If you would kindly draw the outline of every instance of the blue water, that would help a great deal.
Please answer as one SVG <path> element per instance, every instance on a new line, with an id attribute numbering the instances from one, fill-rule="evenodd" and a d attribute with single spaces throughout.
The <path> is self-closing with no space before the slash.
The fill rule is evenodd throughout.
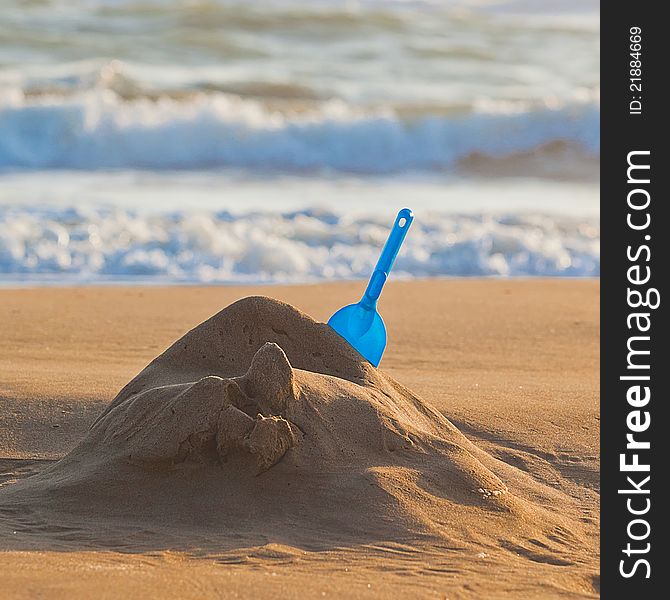
<path id="1" fill-rule="evenodd" d="M 179 282 L 298 281 L 366 276 L 382 225 L 405 203 L 418 208 L 416 228 L 397 264 L 404 275 L 590 276 L 598 274 L 599 66 L 598 3 L 558 1 L 307 1 L 260 2 L 151 0 L 53 0 L 36 4 L 7 0 L 0 23 L 0 283 L 143 281 Z"/>

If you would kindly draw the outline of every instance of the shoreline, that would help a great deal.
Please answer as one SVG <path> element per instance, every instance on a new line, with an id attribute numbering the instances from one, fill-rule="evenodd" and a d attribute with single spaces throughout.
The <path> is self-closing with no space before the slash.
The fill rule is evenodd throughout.
<path id="1" fill-rule="evenodd" d="M 349 278 L 347 279 L 302 281 L 290 282 L 254 282 L 250 283 L 230 282 L 172 282 L 160 281 L 152 282 L 145 279 L 136 283 L 131 280 L 125 281 L 112 280 L 108 281 L 97 281 L 77 283 L 47 282 L 43 283 L 29 282 L 24 285 L 14 282 L 4 283 L 0 281 L 0 291 L 40 290 L 57 289 L 93 289 L 97 288 L 106 289 L 114 288 L 125 289 L 136 289 L 143 288 L 167 290 L 177 288 L 193 289 L 228 288 L 260 289 L 269 290 L 275 287 L 281 288 L 326 286 L 344 284 L 360 284 L 363 290 L 368 280 L 360 278 Z M 600 282 L 600 276 L 572 276 L 568 275 L 554 276 L 533 276 L 527 275 L 509 276 L 491 275 L 487 276 L 477 275 L 439 275 L 427 277 L 414 277 L 408 278 L 398 277 L 394 274 L 393 283 L 400 283 L 442 281 L 498 281 L 521 282 L 570 281 L 583 281 Z"/>

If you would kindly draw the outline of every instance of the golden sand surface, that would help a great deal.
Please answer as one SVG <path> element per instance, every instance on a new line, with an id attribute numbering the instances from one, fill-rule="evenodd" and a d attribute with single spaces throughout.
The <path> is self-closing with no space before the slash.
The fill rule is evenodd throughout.
<path id="1" fill-rule="evenodd" d="M 389 332 L 389 344 L 378 371 L 322 324 L 338 307 L 358 299 L 361 282 L 280 287 L 56 288 L 0 290 L 0 564 L 3 574 L 2 594 L 10 598 L 275 598 L 477 598 L 596 597 L 598 593 L 599 457 L 599 282 L 591 280 L 436 280 L 389 283 L 379 306 Z M 278 298 L 246 300 L 225 308 L 244 297 L 262 295 Z"/>

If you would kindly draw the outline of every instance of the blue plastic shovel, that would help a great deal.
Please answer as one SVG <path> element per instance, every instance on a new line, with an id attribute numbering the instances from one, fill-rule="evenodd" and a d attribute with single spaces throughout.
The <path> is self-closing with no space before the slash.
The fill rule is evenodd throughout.
<path id="1" fill-rule="evenodd" d="M 328 325 L 346 340 L 365 358 L 375 366 L 378 366 L 385 348 L 387 339 L 386 328 L 382 319 L 376 310 L 377 302 L 414 216 L 410 209 L 404 208 L 398 214 L 380 257 L 361 300 L 357 303 L 346 306 L 337 311 L 328 321 Z"/>

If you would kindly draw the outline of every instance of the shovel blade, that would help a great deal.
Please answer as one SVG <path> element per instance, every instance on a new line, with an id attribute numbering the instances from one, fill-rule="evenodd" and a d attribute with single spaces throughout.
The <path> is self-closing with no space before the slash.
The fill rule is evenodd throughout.
<path id="1" fill-rule="evenodd" d="M 377 368 L 383 354 L 386 344 L 386 327 L 381 317 L 375 309 L 366 309 L 359 303 L 346 306 L 336 312 L 328 321 L 328 325 L 340 335 L 366 359 Z"/>

